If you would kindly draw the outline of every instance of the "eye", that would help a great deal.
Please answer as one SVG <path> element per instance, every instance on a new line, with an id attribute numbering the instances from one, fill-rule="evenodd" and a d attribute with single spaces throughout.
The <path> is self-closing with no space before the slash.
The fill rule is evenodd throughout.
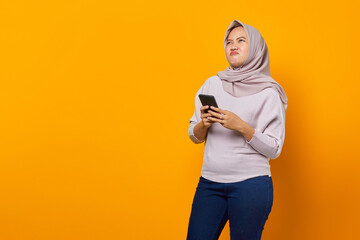
<path id="1" fill-rule="evenodd" d="M 239 42 L 243 41 L 244 42 L 246 41 L 244 39 L 240 39 Z M 225 44 L 227 45 L 232 42 L 230 42 L 230 41 Z"/>

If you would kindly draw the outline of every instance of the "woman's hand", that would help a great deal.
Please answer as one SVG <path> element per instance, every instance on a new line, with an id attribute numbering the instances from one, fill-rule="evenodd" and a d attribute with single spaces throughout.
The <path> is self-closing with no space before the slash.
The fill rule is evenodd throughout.
<path id="1" fill-rule="evenodd" d="M 240 132 L 248 142 L 249 141 L 251 140 L 255 132 L 255 129 L 250 126 L 249 124 L 244 121 L 238 116 L 232 112 L 211 106 L 211 110 L 207 111 L 211 114 L 211 116 L 207 118 L 213 122 L 217 122 L 221 124 L 223 126 L 229 129 L 231 129 Z"/>
<path id="2" fill-rule="evenodd" d="M 206 128 L 209 128 L 214 122 L 209 119 L 208 117 L 213 116 L 209 113 L 205 113 L 205 110 L 209 108 L 209 107 L 207 104 L 206 106 L 202 106 L 200 109 L 201 113 L 201 117 L 203 124 Z"/>
<path id="3" fill-rule="evenodd" d="M 211 115 L 208 119 L 214 122 L 218 122 L 219 123 L 223 126 L 229 129 L 235 130 L 240 132 L 244 124 L 244 121 L 239 117 L 235 114 L 233 112 L 214 107 L 215 106 L 211 106 L 211 110 L 208 111 Z"/>

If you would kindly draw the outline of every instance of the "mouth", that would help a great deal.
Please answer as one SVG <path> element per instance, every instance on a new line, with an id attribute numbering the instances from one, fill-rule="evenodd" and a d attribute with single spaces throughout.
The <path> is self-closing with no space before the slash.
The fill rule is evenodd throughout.
<path id="1" fill-rule="evenodd" d="M 234 55 L 238 54 L 238 52 L 231 52 L 230 54 L 231 56 Z"/>

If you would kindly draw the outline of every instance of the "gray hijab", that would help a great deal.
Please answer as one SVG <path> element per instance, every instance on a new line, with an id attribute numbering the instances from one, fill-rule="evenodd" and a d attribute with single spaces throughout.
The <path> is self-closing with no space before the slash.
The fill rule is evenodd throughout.
<path id="1" fill-rule="evenodd" d="M 258 30 L 250 25 L 244 24 L 237 20 L 234 20 L 229 26 L 225 34 L 224 43 L 224 48 L 226 52 L 227 39 L 230 33 L 230 29 L 235 26 L 243 26 L 248 38 L 249 44 L 249 55 L 243 64 L 239 68 L 230 67 L 232 68 L 227 67 L 224 71 L 218 71 L 217 76 L 222 80 L 222 84 L 225 91 L 236 97 L 241 97 L 251 95 L 259 92 L 267 88 L 272 88 L 279 93 L 279 95 L 284 106 L 285 112 L 287 109 L 287 103 L 288 99 L 284 90 L 275 80 L 271 78 L 270 74 L 269 55 L 267 46 L 264 39 Z"/>

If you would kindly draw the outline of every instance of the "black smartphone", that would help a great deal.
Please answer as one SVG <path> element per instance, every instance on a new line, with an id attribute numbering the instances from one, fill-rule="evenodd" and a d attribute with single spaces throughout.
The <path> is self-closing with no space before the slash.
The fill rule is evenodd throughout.
<path id="1" fill-rule="evenodd" d="M 210 110 L 210 106 L 213 106 L 218 108 L 218 106 L 216 102 L 215 97 L 212 95 L 200 94 L 198 95 L 203 106 L 204 106 L 208 105 L 209 107 L 208 109 L 205 109 L 205 112 L 208 113 L 209 108 Z M 213 110 L 211 110 L 215 112 L 217 111 Z"/>

